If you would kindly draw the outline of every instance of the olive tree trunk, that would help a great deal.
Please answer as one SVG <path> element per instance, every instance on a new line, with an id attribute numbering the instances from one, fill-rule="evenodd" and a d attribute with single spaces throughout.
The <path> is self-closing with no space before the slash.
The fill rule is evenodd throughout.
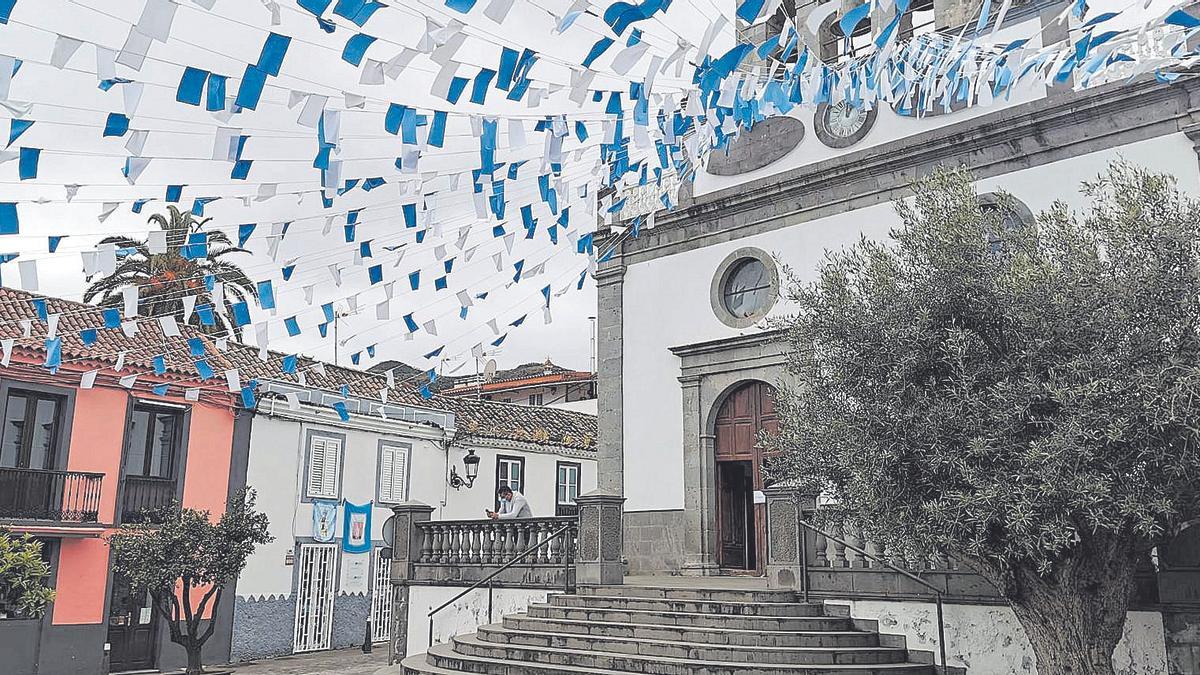
<path id="1" fill-rule="evenodd" d="M 1011 578 L 1013 592 L 1010 603 L 1034 650 L 1038 675 L 1113 675 L 1112 654 L 1121 638 L 1138 566 L 1139 554 L 1132 542 L 1115 537 L 1088 536 L 1074 551 L 1072 557 L 1060 560 L 1052 573 L 1042 576 L 1032 569 L 1017 568 Z"/>

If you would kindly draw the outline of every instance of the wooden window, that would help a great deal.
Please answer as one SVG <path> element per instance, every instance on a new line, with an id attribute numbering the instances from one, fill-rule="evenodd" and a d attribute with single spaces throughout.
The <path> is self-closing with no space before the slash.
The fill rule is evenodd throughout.
<path id="1" fill-rule="evenodd" d="M 543 393 L 538 393 L 536 394 L 530 394 L 528 398 L 528 404 L 532 406 L 539 406 L 543 405 L 544 395 Z"/>
<path id="2" fill-rule="evenodd" d="M 396 444 L 385 444 L 380 445 L 378 499 L 382 503 L 398 504 L 407 500 L 407 491 L 410 450 L 407 446 Z"/>
<path id="3" fill-rule="evenodd" d="M 127 432 L 129 445 L 124 475 L 151 478 L 176 479 L 175 468 L 182 445 L 184 410 L 144 405 L 137 405 L 130 418 L 130 426 Z"/>
<path id="4" fill-rule="evenodd" d="M 496 488 L 506 485 L 516 492 L 524 492 L 524 458 L 503 456 L 497 456 L 497 467 Z"/>
<path id="5" fill-rule="evenodd" d="M 8 394 L 5 408 L 2 435 L 0 442 L 0 467 L 34 469 L 54 469 L 57 461 L 57 447 L 62 423 L 63 397 L 32 391 L 12 389 Z"/>
<path id="6" fill-rule="evenodd" d="M 556 477 L 556 515 L 562 516 L 577 515 L 577 508 L 575 503 L 580 491 L 581 464 L 561 461 L 557 463 Z"/>
<path id="7" fill-rule="evenodd" d="M 337 499 L 339 495 L 339 479 L 342 441 L 336 437 L 313 434 L 309 436 L 308 463 L 308 473 L 306 489 L 306 497 L 313 498 Z"/>

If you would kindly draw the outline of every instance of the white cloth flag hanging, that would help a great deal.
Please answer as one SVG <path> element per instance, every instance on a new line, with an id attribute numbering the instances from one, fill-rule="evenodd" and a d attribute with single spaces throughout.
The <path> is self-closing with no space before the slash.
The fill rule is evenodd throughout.
<path id="1" fill-rule="evenodd" d="M 152 230 L 148 232 L 147 243 L 150 253 L 156 255 L 165 254 L 167 251 L 167 233 L 162 230 Z"/>
<path id="2" fill-rule="evenodd" d="M 198 401 L 200 396 L 200 388 L 189 388 L 185 390 L 185 400 L 193 402 Z"/>
<path id="3" fill-rule="evenodd" d="M 166 43 L 169 38 L 176 11 L 178 6 L 170 0 L 147 0 L 141 16 L 135 28 L 138 32 L 160 42 Z"/>
<path id="4" fill-rule="evenodd" d="M 127 389 L 131 389 L 134 387 L 138 377 L 136 374 L 132 374 L 121 377 L 119 381 L 119 385 Z"/>
<path id="5" fill-rule="evenodd" d="M 177 337 L 181 335 L 177 322 L 174 316 L 164 316 L 159 318 L 159 324 L 165 337 Z"/>
<path id="6" fill-rule="evenodd" d="M 37 262 L 36 258 L 28 260 L 18 260 L 18 267 L 21 284 L 23 290 L 35 292 L 39 290 L 39 284 Z"/>
<path id="7" fill-rule="evenodd" d="M 80 385 L 82 389 L 89 389 L 93 388 L 99 371 L 97 370 L 91 370 L 82 374 L 81 379 L 81 383 Z"/>
<path id="8" fill-rule="evenodd" d="M 3 350 L 3 356 L 0 360 L 0 365 L 7 367 L 9 366 L 13 349 L 15 344 L 15 339 L 11 338 L 0 340 L 0 346 Z"/>
<path id="9" fill-rule="evenodd" d="M 123 303 L 123 310 L 125 318 L 137 316 L 138 312 L 138 287 L 134 286 L 127 286 L 122 289 Z"/>
<path id="10" fill-rule="evenodd" d="M 138 331 L 138 322 L 135 320 L 130 320 L 121 322 L 121 330 L 127 338 L 131 338 L 135 337 Z"/>
<path id="11" fill-rule="evenodd" d="M 57 69 L 62 70 L 70 59 L 82 44 L 82 41 L 61 35 L 57 35 L 53 51 L 51 57 L 51 65 Z"/>
<path id="12" fill-rule="evenodd" d="M 231 369 L 223 371 L 227 382 L 228 390 L 233 393 L 241 392 L 241 385 L 240 374 L 237 369 Z"/>
<path id="13" fill-rule="evenodd" d="M 197 300 L 196 296 L 192 295 L 182 297 L 183 307 L 183 319 L 186 324 L 189 321 L 194 311 Z"/>
<path id="14" fill-rule="evenodd" d="M 116 361 L 113 367 L 113 371 L 119 372 L 123 370 L 125 361 L 126 351 L 123 350 L 118 353 Z"/>

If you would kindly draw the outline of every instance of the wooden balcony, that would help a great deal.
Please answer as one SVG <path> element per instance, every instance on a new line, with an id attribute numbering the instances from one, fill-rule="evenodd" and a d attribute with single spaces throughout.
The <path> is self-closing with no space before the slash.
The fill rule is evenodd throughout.
<path id="1" fill-rule="evenodd" d="M 11 521 L 44 521 L 51 523 L 85 524 L 98 522 L 103 474 L 68 471 L 15 468 L 0 468 L 0 520 Z"/>

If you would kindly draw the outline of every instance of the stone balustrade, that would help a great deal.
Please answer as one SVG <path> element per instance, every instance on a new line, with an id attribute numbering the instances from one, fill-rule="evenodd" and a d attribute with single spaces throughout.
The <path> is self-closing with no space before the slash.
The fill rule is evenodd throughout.
<path id="1" fill-rule="evenodd" d="M 572 560 L 577 530 L 577 518 L 564 517 L 509 520 L 426 521 L 418 525 L 422 538 L 418 564 L 441 565 L 501 565 L 510 561 L 526 550 L 538 544 L 537 549 L 519 564 L 530 565 L 561 565 Z M 551 535 L 565 527 L 571 528 L 564 535 L 551 539 Z"/>

